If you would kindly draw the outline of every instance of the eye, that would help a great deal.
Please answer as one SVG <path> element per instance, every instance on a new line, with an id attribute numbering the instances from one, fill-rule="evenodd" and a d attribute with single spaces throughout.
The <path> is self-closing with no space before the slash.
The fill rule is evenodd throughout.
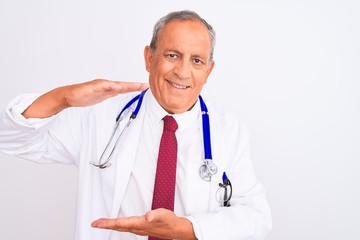
<path id="1" fill-rule="evenodd" d="M 169 58 L 174 59 L 178 58 L 178 55 L 173 53 L 172 53 L 165 55 Z"/>
<path id="2" fill-rule="evenodd" d="M 197 58 L 196 57 L 193 61 L 194 63 L 198 65 L 203 64 L 203 61 Z"/>

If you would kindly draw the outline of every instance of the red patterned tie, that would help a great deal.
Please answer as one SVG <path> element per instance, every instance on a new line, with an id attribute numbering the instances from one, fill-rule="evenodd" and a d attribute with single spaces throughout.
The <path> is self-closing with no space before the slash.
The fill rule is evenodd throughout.
<path id="1" fill-rule="evenodd" d="M 155 181 L 153 199 L 152 205 L 152 209 L 163 208 L 174 211 L 175 182 L 176 178 L 176 171 L 177 149 L 177 142 L 175 132 L 177 130 L 178 126 L 175 119 L 171 116 L 165 116 L 163 119 L 164 123 L 164 127 L 163 132 L 161 139 L 159 150 L 156 174 Z M 149 240 L 156 240 L 159 238 L 149 237 Z"/>

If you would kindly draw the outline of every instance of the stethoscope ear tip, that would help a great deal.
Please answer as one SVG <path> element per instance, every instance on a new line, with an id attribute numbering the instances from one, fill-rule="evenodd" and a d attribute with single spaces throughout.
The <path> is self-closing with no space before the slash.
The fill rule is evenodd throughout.
<path id="1" fill-rule="evenodd" d="M 100 165 L 99 167 L 100 169 L 104 169 L 111 166 L 110 164 L 108 165 Z"/>
<path id="2" fill-rule="evenodd" d="M 111 163 L 103 164 L 90 163 L 92 164 L 92 165 L 99 168 L 99 169 L 103 169 L 107 168 L 111 166 Z"/>

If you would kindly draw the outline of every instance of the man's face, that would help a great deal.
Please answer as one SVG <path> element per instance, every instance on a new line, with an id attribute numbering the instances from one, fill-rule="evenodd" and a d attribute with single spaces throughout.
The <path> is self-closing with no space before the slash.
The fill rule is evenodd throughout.
<path id="1" fill-rule="evenodd" d="M 201 90 L 207 79 L 214 65 L 214 62 L 209 62 L 211 46 L 210 37 L 207 30 L 203 24 L 198 21 L 174 21 L 167 24 L 160 33 L 156 47 L 156 51 L 152 53 L 150 47 L 146 45 L 144 55 L 145 55 L 146 69 L 149 73 L 149 83 L 153 94 L 161 106 L 169 113 L 182 113 L 188 111 L 196 102 Z"/>

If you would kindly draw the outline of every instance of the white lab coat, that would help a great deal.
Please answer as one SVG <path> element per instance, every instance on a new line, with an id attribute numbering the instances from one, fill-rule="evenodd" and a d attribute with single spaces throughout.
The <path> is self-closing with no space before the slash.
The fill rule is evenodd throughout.
<path id="1" fill-rule="evenodd" d="M 90 227 L 91 222 L 102 217 L 117 217 L 125 193 L 136 155 L 137 143 L 142 131 L 142 121 L 144 117 L 144 111 L 140 111 L 137 118 L 123 137 L 115 154 L 116 158 L 111 167 L 101 170 L 92 166 L 89 162 L 98 160 L 104 148 L 113 129 L 116 116 L 131 96 L 121 96 L 110 99 L 94 106 L 82 108 L 70 108 L 48 119 L 24 119 L 20 113 L 34 100 L 36 96 L 24 95 L 13 100 L 4 111 L 0 113 L 0 149 L 3 153 L 14 155 L 40 163 L 56 162 L 76 164 L 79 172 L 78 197 L 75 240 L 85 240 L 116 239 L 116 235 L 107 230 L 94 229 Z M 189 187 L 189 196 L 192 205 L 186 216 L 193 224 L 197 237 L 204 240 L 221 239 L 231 240 L 252 239 L 263 239 L 271 227 L 271 218 L 263 187 L 255 177 L 249 156 L 248 141 L 248 132 L 234 118 L 207 103 L 210 115 L 211 134 L 213 161 L 218 167 L 218 174 L 213 177 L 211 183 L 205 182 L 196 174 Z M 221 207 L 216 198 L 218 183 L 222 182 L 222 172 L 226 172 L 233 185 L 233 195 L 231 201 L 231 207 Z M 191 171 L 198 172 L 198 165 Z M 121 123 L 120 128 L 124 126 L 126 120 Z M 205 206 L 207 211 L 199 211 Z"/>

